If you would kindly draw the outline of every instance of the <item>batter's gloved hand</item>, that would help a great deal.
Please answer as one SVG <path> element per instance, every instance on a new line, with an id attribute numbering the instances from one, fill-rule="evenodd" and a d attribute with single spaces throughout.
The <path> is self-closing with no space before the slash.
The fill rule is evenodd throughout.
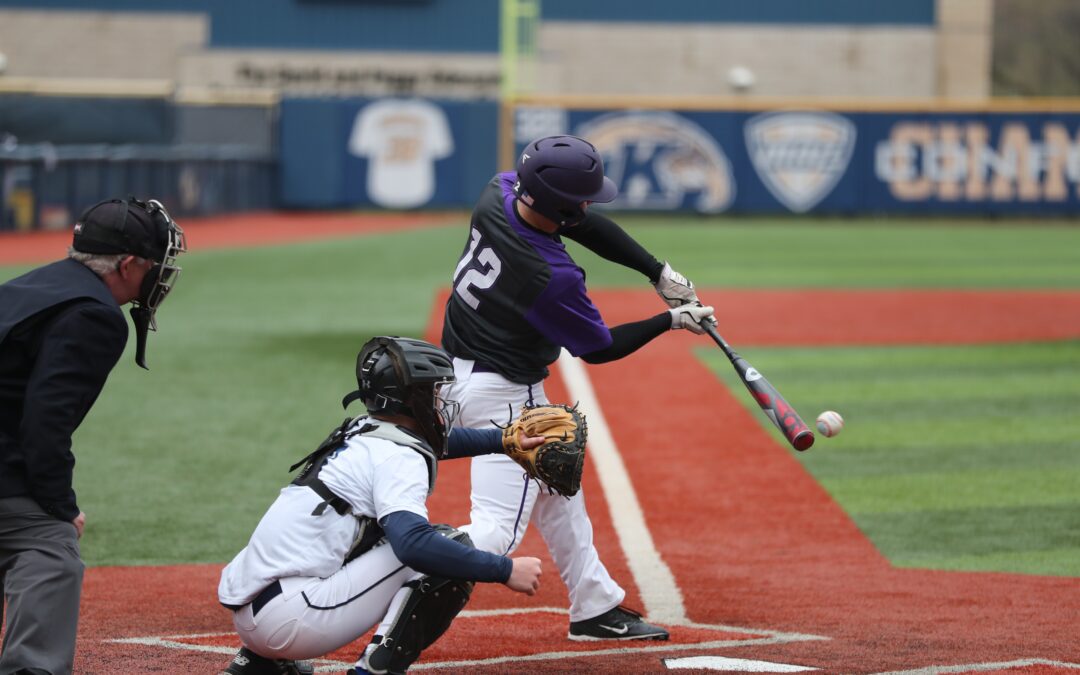
<path id="1" fill-rule="evenodd" d="M 715 325 L 717 320 L 713 317 L 714 309 L 710 306 L 703 306 L 699 303 L 690 303 L 670 310 L 673 330 L 685 328 L 696 334 L 700 335 L 706 332 L 700 322 L 705 321 Z"/>
<path id="2" fill-rule="evenodd" d="M 693 284 L 685 277 L 672 269 L 669 263 L 665 262 L 658 281 L 654 286 L 661 299 L 671 308 L 677 308 L 683 305 L 693 303 L 700 303 Z"/>
<path id="3" fill-rule="evenodd" d="M 531 478 L 541 481 L 553 492 L 568 497 L 575 495 L 579 490 L 583 470 L 587 432 L 585 417 L 574 407 L 552 404 L 534 406 L 523 406 L 519 417 L 503 429 L 502 441 L 504 452 L 521 466 Z M 545 437 L 544 443 L 532 449 L 524 449 L 519 442 L 520 437 Z"/>

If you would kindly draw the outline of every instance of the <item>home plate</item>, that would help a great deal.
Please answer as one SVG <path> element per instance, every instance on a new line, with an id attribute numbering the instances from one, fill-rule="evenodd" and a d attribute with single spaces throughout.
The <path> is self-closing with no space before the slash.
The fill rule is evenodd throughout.
<path id="1" fill-rule="evenodd" d="M 717 656 L 695 656 L 691 657 L 673 658 L 663 659 L 667 669 L 707 669 L 711 670 L 762 673 L 784 673 L 810 671 L 818 669 L 809 667 L 752 660 L 721 657 Z"/>

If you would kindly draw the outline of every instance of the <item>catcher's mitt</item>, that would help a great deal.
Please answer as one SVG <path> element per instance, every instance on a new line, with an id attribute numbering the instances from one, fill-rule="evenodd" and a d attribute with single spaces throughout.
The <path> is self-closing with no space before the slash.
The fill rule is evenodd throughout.
<path id="1" fill-rule="evenodd" d="M 543 482 L 551 491 L 567 497 L 575 495 L 579 490 L 584 463 L 587 429 L 585 417 L 574 407 L 552 404 L 522 407 L 519 417 L 503 430 L 502 442 L 505 453 L 523 467 L 530 477 Z M 519 432 L 524 436 L 543 436 L 547 440 L 538 447 L 529 450 L 521 449 L 518 440 Z"/>

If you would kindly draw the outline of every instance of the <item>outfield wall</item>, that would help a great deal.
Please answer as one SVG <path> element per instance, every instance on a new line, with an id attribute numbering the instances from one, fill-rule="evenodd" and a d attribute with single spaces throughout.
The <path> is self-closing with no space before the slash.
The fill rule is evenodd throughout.
<path id="1" fill-rule="evenodd" d="M 757 214 L 807 213 L 830 214 L 884 213 L 1000 215 L 1017 214 L 1080 215 L 1080 105 L 975 107 L 904 104 L 875 110 L 837 105 L 776 106 L 749 102 L 716 109 L 701 101 L 672 101 L 667 105 L 614 106 L 610 99 L 564 105 L 539 101 L 504 111 L 502 162 L 496 159 L 495 104 L 441 99 L 288 99 L 281 104 L 281 197 L 286 207 L 433 208 L 469 207 L 489 175 L 509 166 L 527 140 L 548 134 L 571 133 L 591 139 L 603 152 L 608 175 L 620 185 L 620 197 L 611 207 L 622 210 Z"/>

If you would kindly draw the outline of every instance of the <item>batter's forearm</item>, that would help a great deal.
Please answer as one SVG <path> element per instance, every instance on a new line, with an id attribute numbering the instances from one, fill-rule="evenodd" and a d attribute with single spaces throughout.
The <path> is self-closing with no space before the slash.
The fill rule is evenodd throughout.
<path id="1" fill-rule="evenodd" d="M 591 211 L 583 222 L 575 226 L 563 229 L 559 234 L 581 244 L 595 253 L 608 260 L 640 272 L 654 284 L 658 281 L 664 263 L 658 260 L 612 220 Z"/>
<path id="2" fill-rule="evenodd" d="M 612 343 L 607 348 L 582 355 L 582 359 L 591 364 L 607 363 L 624 357 L 632 353 L 665 332 L 671 329 L 671 316 L 669 312 L 663 312 L 655 316 L 645 320 L 623 324 L 610 329 L 612 337 Z"/>

